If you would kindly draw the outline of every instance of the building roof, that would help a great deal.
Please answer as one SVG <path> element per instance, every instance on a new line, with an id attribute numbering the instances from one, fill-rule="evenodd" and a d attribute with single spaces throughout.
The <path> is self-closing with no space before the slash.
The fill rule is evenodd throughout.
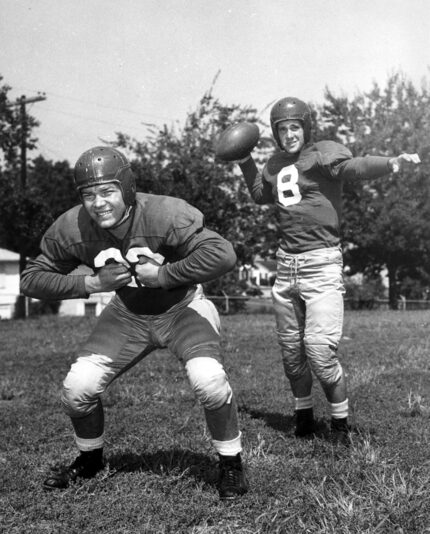
<path id="1" fill-rule="evenodd" d="M 2 262 L 8 261 L 12 262 L 19 261 L 20 255 L 17 253 L 10 251 L 6 249 L 0 248 L 0 261 L 4 261 Z"/>

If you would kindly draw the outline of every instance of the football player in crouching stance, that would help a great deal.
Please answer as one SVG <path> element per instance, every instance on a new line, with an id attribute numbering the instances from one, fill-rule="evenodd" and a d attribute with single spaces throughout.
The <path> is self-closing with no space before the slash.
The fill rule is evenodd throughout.
<path id="1" fill-rule="evenodd" d="M 247 492 L 247 483 L 241 460 L 241 440 L 235 399 L 222 363 L 219 316 L 213 304 L 204 296 L 200 283 L 219 277 L 234 267 L 236 258 L 232 245 L 216 233 L 205 227 L 203 215 L 195 208 L 177 198 L 136 192 L 135 179 L 129 162 L 120 151 L 109 147 L 94 147 L 80 155 L 74 169 L 75 184 L 82 202 L 59 217 L 46 232 L 41 241 L 41 254 L 29 263 L 22 274 L 21 287 L 24 294 L 39 299 L 62 299 L 87 298 L 91 293 L 115 291 L 115 295 L 100 316 L 94 329 L 80 350 L 64 381 L 61 398 L 62 407 L 71 420 L 80 454 L 71 465 L 53 471 L 43 484 L 46 489 L 65 488 L 78 478 L 90 478 L 103 468 L 104 416 L 101 395 L 111 382 L 155 349 L 166 346 L 183 364 L 193 392 L 202 405 L 214 448 L 219 456 L 219 494 L 221 499 L 234 499 Z M 94 269 L 94 275 L 70 275 L 81 263 Z"/>
<path id="2" fill-rule="evenodd" d="M 287 97 L 279 100 L 272 106 L 270 119 L 273 136 L 280 150 L 269 159 L 260 173 L 250 153 L 255 143 L 254 132 L 246 123 L 235 127 L 234 145 L 237 156 L 229 148 L 229 134 L 227 130 L 221 135 L 217 153 L 218 158 L 238 162 L 252 197 L 257 204 L 275 203 L 279 214 L 281 237 L 277 254 L 277 276 L 272 290 L 278 338 L 281 349 L 284 369 L 295 398 L 296 435 L 300 437 L 312 436 L 314 432 L 314 418 L 312 392 L 313 372 L 321 384 L 328 402 L 333 440 L 347 445 L 350 441 L 350 427 L 348 423 L 348 400 L 345 376 L 337 354 L 343 323 L 343 304 L 342 255 L 340 245 L 340 231 L 342 180 L 352 177 L 357 179 L 376 178 L 401 170 L 404 166 L 418 164 L 420 160 L 417 154 L 402 154 L 397 157 L 382 157 L 376 156 L 354 157 L 346 147 L 333 141 L 311 142 L 311 111 L 307 104 L 295 97 Z M 243 155 L 244 146 L 238 151 L 240 135 L 245 145 L 249 144 L 248 154 Z"/>

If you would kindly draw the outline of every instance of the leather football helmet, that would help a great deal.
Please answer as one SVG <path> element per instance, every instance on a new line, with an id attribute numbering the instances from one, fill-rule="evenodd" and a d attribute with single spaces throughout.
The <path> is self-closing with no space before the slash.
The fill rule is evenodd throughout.
<path id="1" fill-rule="evenodd" d="M 86 151 L 80 156 L 75 165 L 74 170 L 74 179 L 76 187 L 80 195 L 82 189 L 91 186 L 114 182 L 118 184 L 121 189 L 124 202 L 128 207 L 134 205 L 136 196 L 136 188 L 135 177 L 131 169 L 131 165 L 125 156 L 115 148 L 103 146 L 97 146 Z"/>
<path id="2" fill-rule="evenodd" d="M 299 99 L 294 97 L 286 97 L 277 101 L 272 107 L 270 117 L 270 121 L 273 135 L 279 147 L 281 148 L 278 132 L 278 123 L 285 120 L 298 120 L 302 122 L 304 133 L 304 142 L 307 143 L 310 141 L 311 133 L 311 111 L 308 105 Z"/>

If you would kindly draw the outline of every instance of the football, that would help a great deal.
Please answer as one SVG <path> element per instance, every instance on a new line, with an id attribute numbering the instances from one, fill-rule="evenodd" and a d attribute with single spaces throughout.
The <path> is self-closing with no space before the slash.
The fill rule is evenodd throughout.
<path id="1" fill-rule="evenodd" d="M 240 122 L 229 127 L 220 134 L 215 143 L 215 154 L 218 159 L 225 161 L 233 161 L 245 158 L 257 144 L 259 140 L 259 129 L 256 124 L 247 122 Z"/>

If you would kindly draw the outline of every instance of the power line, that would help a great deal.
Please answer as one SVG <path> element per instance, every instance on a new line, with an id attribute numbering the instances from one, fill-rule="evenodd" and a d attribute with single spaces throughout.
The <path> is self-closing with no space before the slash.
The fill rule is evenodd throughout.
<path id="1" fill-rule="evenodd" d="M 168 117 L 147 113 L 137 112 L 137 111 L 124 108 L 120 108 L 92 101 L 88 101 L 74 97 L 67 96 L 56 93 L 50 92 L 44 92 L 44 94 L 60 98 L 94 106 L 101 107 L 99 108 L 109 109 L 113 111 L 117 111 L 124 112 L 135 115 L 139 115 L 143 117 L 151 117 L 156 119 L 167 120 L 175 120 Z M 21 87 L 15 87 L 18 89 L 23 89 L 29 91 L 35 91 L 32 89 L 25 89 Z"/>
<path id="2" fill-rule="evenodd" d="M 94 118 L 78 114 L 47 107 L 45 111 L 49 111 L 63 115 L 82 119 L 88 121 L 97 122 L 108 125 L 113 126 L 128 128 L 130 127 L 130 124 L 123 124 L 115 123 L 101 119 Z M 140 124 L 142 124 L 146 125 L 148 123 L 140 122 Z"/>

